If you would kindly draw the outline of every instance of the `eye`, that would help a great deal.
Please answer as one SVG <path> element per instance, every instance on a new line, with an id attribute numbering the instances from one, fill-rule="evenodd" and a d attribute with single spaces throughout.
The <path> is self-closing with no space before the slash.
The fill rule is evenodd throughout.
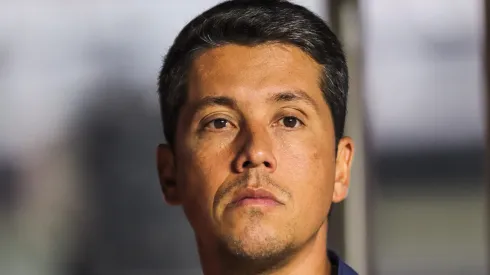
<path id="1" fill-rule="evenodd" d="M 205 128 L 217 129 L 217 130 L 225 128 L 228 126 L 230 126 L 230 122 L 227 120 L 222 118 L 219 118 L 215 119 L 206 124 Z"/>
<path id="2" fill-rule="evenodd" d="M 299 119 L 293 116 L 288 116 L 284 117 L 279 121 L 282 126 L 289 128 L 296 128 L 302 126 L 303 124 Z"/>

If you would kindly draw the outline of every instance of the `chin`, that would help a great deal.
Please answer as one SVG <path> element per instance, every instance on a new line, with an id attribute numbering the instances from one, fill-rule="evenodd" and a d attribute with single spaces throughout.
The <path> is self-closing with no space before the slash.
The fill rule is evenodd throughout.
<path id="1" fill-rule="evenodd" d="M 249 259 L 254 261 L 261 260 L 271 260 L 277 258 L 282 258 L 292 250 L 293 244 L 293 233 L 288 226 L 257 223 L 249 221 L 243 227 L 237 228 L 225 237 L 226 241 L 225 242 L 229 253 L 239 258 Z"/>

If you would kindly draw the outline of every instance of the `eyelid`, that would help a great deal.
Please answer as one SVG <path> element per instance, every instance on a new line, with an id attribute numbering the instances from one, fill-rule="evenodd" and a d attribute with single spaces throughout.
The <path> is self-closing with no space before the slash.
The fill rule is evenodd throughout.
<path id="1" fill-rule="evenodd" d="M 307 122 L 308 117 L 306 114 L 306 113 L 299 109 L 290 107 L 285 110 L 283 108 L 276 116 L 273 123 L 277 123 L 281 120 L 287 117 L 293 117 L 297 119 L 302 125 L 306 125 L 306 120 Z"/>
<path id="2" fill-rule="evenodd" d="M 282 121 L 284 119 L 289 117 L 294 118 L 297 120 L 300 125 L 296 127 L 292 128 L 290 127 L 286 127 L 288 128 L 295 129 L 293 128 L 298 128 L 304 126 L 305 126 L 305 125 L 304 121 L 296 116 L 292 115 L 286 115 L 288 116 L 284 116 L 279 119 L 278 122 Z M 283 124 L 282 126 L 284 126 Z"/>
<path id="3" fill-rule="evenodd" d="M 295 112 L 299 112 L 300 114 L 306 118 L 308 118 L 308 113 L 306 112 L 302 109 L 295 107 L 289 107 L 289 109 L 291 109 Z"/>
<path id="4" fill-rule="evenodd" d="M 212 122 L 218 119 L 223 119 L 227 121 L 231 126 L 236 128 L 237 126 L 238 125 L 234 122 L 232 117 L 228 115 L 219 112 L 215 112 L 205 116 L 199 121 L 198 126 L 199 129 L 204 129 Z"/>

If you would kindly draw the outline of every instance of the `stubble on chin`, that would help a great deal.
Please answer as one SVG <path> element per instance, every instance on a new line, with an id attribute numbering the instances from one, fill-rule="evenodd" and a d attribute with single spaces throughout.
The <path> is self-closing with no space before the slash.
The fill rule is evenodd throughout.
<path id="1" fill-rule="evenodd" d="M 223 248 L 225 252 L 238 259 L 256 261 L 266 261 L 285 257 L 292 249 L 292 242 L 293 230 L 288 226 L 279 226 L 272 228 L 264 223 L 265 214 L 259 209 L 251 208 L 245 214 L 246 224 L 241 231 L 224 237 Z"/>

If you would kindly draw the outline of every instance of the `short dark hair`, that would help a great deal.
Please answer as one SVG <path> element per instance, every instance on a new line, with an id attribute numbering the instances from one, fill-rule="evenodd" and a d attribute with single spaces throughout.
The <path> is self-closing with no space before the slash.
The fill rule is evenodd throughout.
<path id="1" fill-rule="evenodd" d="M 348 89 L 348 71 L 342 47 L 336 36 L 322 19 L 304 7 L 282 0 L 231 0 L 219 4 L 204 12 L 188 23 L 178 35 L 165 58 L 159 77 L 158 88 L 165 137 L 168 143 L 173 147 L 180 108 L 186 102 L 188 74 L 194 58 L 205 50 L 228 44 L 234 44 L 252 46 L 267 43 L 282 43 L 296 46 L 306 53 L 322 66 L 323 70 L 319 83 L 326 102 L 330 108 L 333 119 L 336 143 L 343 135 L 346 113 L 346 108 Z"/>

